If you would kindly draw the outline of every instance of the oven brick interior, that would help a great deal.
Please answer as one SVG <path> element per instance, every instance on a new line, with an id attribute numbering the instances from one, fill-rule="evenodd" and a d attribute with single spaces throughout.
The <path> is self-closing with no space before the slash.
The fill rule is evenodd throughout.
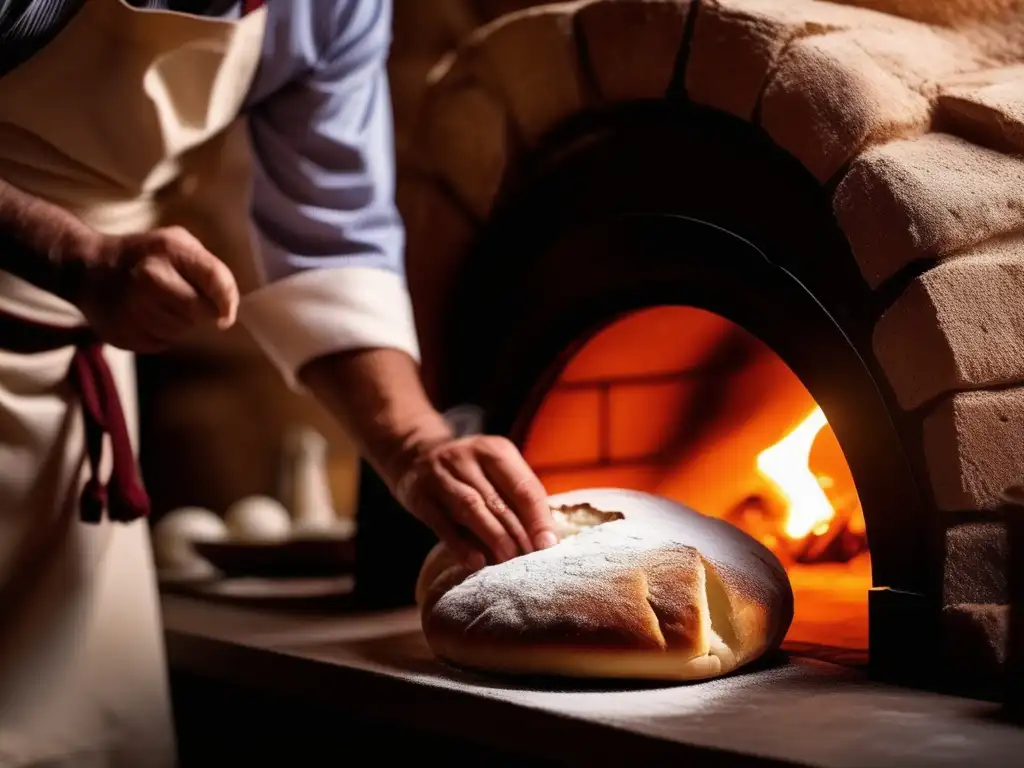
<path id="1" fill-rule="evenodd" d="M 892 298 L 874 327 L 873 346 L 879 363 L 921 441 L 927 481 L 939 512 L 980 513 L 999 506 L 1001 491 L 1024 476 L 1024 201 L 1024 11 L 1011 0 L 842 0 L 584 0 L 559 3 L 447 1 L 443 5 L 460 9 L 435 20 L 434 51 L 394 49 L 393 69 L 417 60 L 425 77 L 396 100 L 402 205 L 409 222 L 409 271 L 426 356 L 440 347 L 434 311 L 450 289 L 459 254 L 488 214 L 519 154 L 568 117 L 595 105 L 666 96 L 686 52 L 684 89 L 690 99 L 759 125 L 772 140 L 799 160 L 833 196 L 834 211 L 868 287 Z M 985 627 L 1002 627 L 999 610 L 960 607 L 950 614 L 956 622 L 980 616 Z M 692 39 L 683 44 L 686 25 L 692 24 Z"/>

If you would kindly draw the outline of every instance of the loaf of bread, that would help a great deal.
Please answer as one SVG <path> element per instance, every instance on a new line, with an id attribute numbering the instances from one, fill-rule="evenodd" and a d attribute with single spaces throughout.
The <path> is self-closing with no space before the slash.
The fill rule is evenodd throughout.
<path id="1" fill-rule="evenodd" d="M 776 557 L 756 540 L 733 526 L 657 496 L 619 489 L 579 490 L 549 498 L 558 525 L 559 544 L 470 574 L 442 543 L 433 549 L 423 564 L 416 590 L 424 634 L 437 657 L 456 666 L 504 674 L 659 680 L 698 680 L 724 675 L 778 648 L 788 630 L 793 615 L 793 594 L 786 572 Z"/>

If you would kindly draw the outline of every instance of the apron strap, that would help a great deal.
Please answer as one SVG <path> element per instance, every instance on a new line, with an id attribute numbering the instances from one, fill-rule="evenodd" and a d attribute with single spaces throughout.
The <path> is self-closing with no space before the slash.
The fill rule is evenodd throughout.
<path id="1" fill-rule="evenodd" d="M 85 418 L 87 450 L 92 474 L 84 489 L 80 502 L 80 512 L 84 522 L 99 522 L 105 506 L 111 521 L 128 522 L 147 516 L 150 510 L 149 500 L 140 480 L 124 415 L 114 380 L 102 351 L 103 346 L 99 341 L 77 347 L 71 367 L 71 380 L 81 398 Z M 108 488 L 104 487 L 99 478 L 104 432 L 110 437 L 113 465 Z"/>
<path id="2" fill-rule="evenodd" d="M 68 376 L 69 383 L 82 404 L 86 446 L 91 475 L 80 497 L 80 516 L 84 523 L 100 523 L 105 508 L 109 518 L 116 522 L 129 522 L 147 516 L 150 511 L 150 500 L 141 482 L 117 387 L 103 353 L 103 345 L 87 327 L 67 328 L 30 321 L 0 310 L 0 348 L 19 354 L 33 354 L 74 346 L 75 350 Z M 108 486 L 100 481 L 100 466 L 105 435 L 110 437 L 113 466 Z"/>
<path id="3" fill-rule="evenodd" d="M 265 0 L 243 0 L 242 9 L 242 16 L 246 15 L 260 8 L 265 4 Z"/>

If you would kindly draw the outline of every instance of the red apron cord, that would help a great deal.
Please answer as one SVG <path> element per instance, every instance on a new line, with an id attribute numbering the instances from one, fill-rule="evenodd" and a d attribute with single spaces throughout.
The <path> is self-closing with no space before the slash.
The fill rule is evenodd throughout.
<path id="1" fill-rule="evenodd" d="M 242 9 L 242 14 L 243 16 L 262 7 L 265 3 L 265 0 L 243 0 Z"/>
<path id="2" fill-rule="evenodd" d="M 27 355 L 74 346 L 75 351 L 68 375 L 69 383 L 81 402 L 90 475 L 79 500 L 81 521 L 88 523 L 100 523 L 105 508 L 111 521 L 128 522 L 147 516 L 150 511 L 150 501 L 139 476 L 129 435 L 117 388 L 102 350 L 103 346 L 87 328 L 66 328 L 31 321 L 0 311 L 0 349 Z M 104 436 L 109 436 L 113 463 L 112 471 L 107 486 L 101 481 L 100 468 L 103 452 Z"/>
<path id="3" fill-rule="evenodd" d="M 79 398 L 82 405 L 86 446 L 91 475 L 82 491 L 80 502 L 80 514 L 83 522 L 99 523 L 107 506 L 107 489 L 100 481 L 100 463 L 102 455 L 103 441 L 107 426 L 104 409 L 100 406 L 99 384 L 92 368 L 91 362 L 83 352 L 83 346 L 78 346 L 73 357 L 69 373 L 69 382 Z"/>
<path id="4" fill-rule="evenodd" d="M 112 521 L 127 522 L 147 516 L 150 510 L 149 500 L 139 478 L 131 443 L 118 392 L 99 342 L 77 346 L 73 359 L 70 380 L 81 399 L 85 424 L 87 450 L 92 475 L 84 488 L 80 503 L 81 519 L 86 522 L 99 522 L 105 505 Z M 99 478 L 104 433 L 110 436 L 113 464 L 108 488 L 103 486 Z"/>

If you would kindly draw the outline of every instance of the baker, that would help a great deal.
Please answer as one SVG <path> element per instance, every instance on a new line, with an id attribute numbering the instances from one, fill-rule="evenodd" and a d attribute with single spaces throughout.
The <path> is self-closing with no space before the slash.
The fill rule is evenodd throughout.
<path id="1" fill-rule="evenodd" d="M 516 449 L 504 439 L 482 436 L 456 439 L 427 398 L 418 378 L 418 347 L 402 264 L 403 230 L 394 202 L 392 131 L 386 66 L 391 20 L 390 0 L 271 0 L 267 3 L 181 0 L 0 0 L 0 456 L 0 765 L 164 767 L 175 760 L 155 583 L 145 519 L 149 504 L 136 468 L 136 411 L 132 352 L 159 352 L 201 327 L 244 324 L 293 387 L 310 391 L 347 427 L 364 453 L 405 506 L 474 567 L 554 543 L 544 489 Z"/>

